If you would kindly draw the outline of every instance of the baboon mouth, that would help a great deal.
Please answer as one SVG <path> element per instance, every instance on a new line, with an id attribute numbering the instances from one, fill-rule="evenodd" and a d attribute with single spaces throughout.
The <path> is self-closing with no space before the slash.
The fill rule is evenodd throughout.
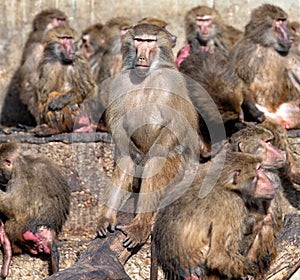
<path id="1" fill-rule="evenodd" d="M 137 64 L 134 66 L 138 69 L 150 68 L 149 67 L 151 66 L 147 64 L 148 65 L 142 64 Z"/>
<path id="2" fill-rule="evenodd" d="M 150 68 L 150 66 L 142 65 L 136 65 L 135 68 L 135 73 L 140 77 L 144 77 L 148 75 Z"/>

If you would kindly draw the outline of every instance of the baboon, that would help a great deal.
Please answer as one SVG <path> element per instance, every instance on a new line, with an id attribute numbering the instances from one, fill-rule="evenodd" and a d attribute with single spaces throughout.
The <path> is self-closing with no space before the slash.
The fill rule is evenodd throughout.
<path id="1" fill-rule="evenodd" d="M 295 38 L 289 53 L 288 58 L 288 74 L 293 84 L 297 89 L 300 93 L 300 22 L 291 22 L 289 25 L 289 29 L 291 33 L 294 37 Z"/>
<path id="2" fill-rule="evenodd" d="M 262 125 L 251 125 L 233 134 L 230 140 L 230 148 L 232 151 L 248 153 L 260 156 L 262 159 L 262 165 L 268 178 L 272 181 L 276 189 L 275 197 L 270 201 L 253 201 L 251 198 L 246 201 L 252 216 L 249 220 L 251 224 L 254 221 L 253 233 L 248 235 L 243 241 L 245 248 L 249 248 L 249 243 L 252 246 L 248 250 L 247 256 L 252 260 L 256 258 L 259 253 L 262 257 L 267 255 L 269 253 L 270 257 L 274 257 L 276 253 L 276 246 L 268 247 L 261 247 L 260 244 L 263 243 L 268 244 L 268 240 L 279 230 L 282 221 L 281 196 L 282 189 L 281 180 L 275 169 L 284 167 L 286 163 L 286 155 L 285 151 L 279 149 L 272 145 L 275 139 L 276 138 L 272 132 Z M 269 263 L 263 263 L 259 266 L 263 268 Z"/>
<path id="3" fill-rule="evenodd" d="M 193 53 L 182 62 L 179 68 L 180 72 L 191 78 L 202 86 L 212 98 L 220 113 L 221 118 L 212 115 L 212 118 L 206 118 L 203 121 L 200 115 L 200 130 L 206 142 L 210 143 L 211 133 L 207 129 L 207 122 L 210 122 L 210 126 L 214 125 L 216 127 L 215 131 L 218 131 L 217 126 L 224 126 L 227 133 L 222 136 L 226 137 L 230 137 L 230 135 L 239 129 L 235 125 L 244 120 L 244 113 L 242 108 L 243 98 L 242 88 L 236 75 L 232 67 L 227 62 L 222 55 L 198 51 L 200 52 Z M 202 101 L 198 96 L 198 90 L 191 90 L 188 92 L 193 103 L 198 110 L 203 106 Z"/>
<path id="4" fill-rule="evenodd" d="M 84 109 L 85 113 L 88 113 L 89 117 L 81 117 L 85 123 L 87 118 L 91 119 L 89 125 L 85 125 L 86 127 L 85 131 L 95 131 L 93 130 L 107 131 L 105 119 L 105 110 L 108 104 L 108 97 L 110 89 L 110 84 L 111 80 L 109 78 L 120 72 L 122 65 L 122 58 L 121 49 L 122 39 L 132 24 L 133 26 L 133 21 L 126 17 L 116 17 L 108 21 L 104 26 L 102 32 L 106 38 L 105 41 L 106 49 L 103 55 L 102 65 L 99 74 L 97 82 L 100 83 L 99 86 L 98 91 L 89 96 L 85 101 Z M 151 17 L 147 17 L 139 21 L 142 23 L 147 23 L 156 25 L 164 29 L 168 33 L 173 48 L 175 46 L 177 37 L 170 33 L 166 28 L 167 23 L 159 19 Z M 80 117 L 79 122 L 80 124 L 82 122 Z"/>
<path id="5" fill-rule="evenodd" d="M 295 45 L 299 46 L 300 36 L 300 22 L 295 21 L 288 23 L 288 27 L 291 33 L 294 37 L 295 39 L 295 43 L 293 43 L 292 47 L 293 49 L 293 45 Z"/>
<path id="6" fill-rule="evenodd" d="M 286 129 L 294 129 L 300 127 L 299 117 L 300 111 L 299 105 L 300 99 L 300 92 L 296 85 L 290 78 L 293 72 L 289 67 L 289 54 L 294 38 L 290 33 L 287 26 L 287 13 L 278 7 L 270 4 L 265 4 L 252 11 L 249 23 L 246 25 L 244 37 L 233 49 L 230 55 L 230 62 L 243 85 L 244 103 L 244 110 L 249 110 L 254 117 L 253 110 L 264 115 L 265 125 L 274 133 L 276 140 L 275 146 L 287 152 L 287 163 L 285 167 L 289 178 L 294 182 L 299 183 L 300 171 L 297 161 L 294 157 L 292 149 L 288 143 L 286 134 Z"/>
<path id="7" fill-rule="evenodd" d="M 172 181 L 180 180 L 185 168 L 192 162 L 196 160 L 200 150 L 204 148 L 202 140 L 197 133 L 198 129 L 198 120 L 197 113 L 188 96 L 184 79 L 177 69 L 174 61 L 169 34 L 163 29 L 157 26 L 149 24 L 139 24 L 130 29 L 125 36 L 122 47 L 123 63 L 122 71 L 112 83 L 106 115 L 107 125 L 115 143 L 117 163 L 106 203 L 102 207 L 100 216 L 98 220 L 98 232 L 100 236 L 105 236 L 108 230 L 114 230 L 117 223 L 116 213 L 127 199 L 134 186 L 132 182 L 134 177 L 138 177 L 140 182 L 135 190 L 138 197 L 135 217 L 130 225 L 123 225 L 118 227 L 128 236 L 124 241 L 124 246 L 131 248 L 146 241 L 150 233 L 152 219 L 158 203 L 160 196 Z"/>
<path id="8" fill-rule="evenodd" d="M 262 158 L 263 167 L 267 169 L 270 168 L 270 169 L 275 168 L 277 169 L 283 167 L 286 160 L 286 152 L 275 147 L 271 142 L 274 141 L 275 137 L 272 131 L 260 124 L 256 125 L 251 124 L 253 125 L 248 126 L 233 134 L 230 138 L 230 149 L 235 152 L 241 152 L 248 153 L 261 156 Z"/>
<path id="9" fill-rule="evenodd" d="M 40 61 L 43 55 L 44 48 L 43 41 L 44 35 L 50 30 L 56 26 L 62 25 L 64 26 L 68 25 L 67 17 L 65 13 L 57 9 L 47 9 L 49 10 L 44 10 L 35 16 L 33 23 L 32 30 L 29 35 L 24 48 L 20 65 L 18 81 L 20 89 L 20 98 L 25 105 L 27 105 L 28 109 L 35 119 L 36 123 L 38 123 L 39 117 L 38 115 L 36 86 L 37 84 L 39 74 L 37 69 Z"/>
<path id="10" fill-rule="evenodd" d="M 300 92 L 292 83 L 288 75 L 287 66 L 287 56 L 291 47 L 293 42 L 293 38 L 287 27 L 287 13 L 278 7 L 270 4 L 265 4 L 252 11 L 249 23 L 246 25 L 243 39 L 237 43 L 230 54 L 230 60 L 236 73 L 243 83 L 244 87 L 244 103 L 250 112 L 255 109 L 263 113 L 265 118 L 273 120 L 288 129 L 298 128 L 300 123 L 298 117 L 300 112 L 299 105 Z"/>
<path id="11" fill-rule="evenodd" d="M 82 40 L 81 49 L 83 54 L 88 60 L 93 71 L 96 82 L 98 84 L 121 71 L 122 64 L 121 49 L 122 39 L 129 28 L 133 25 L 133 21 L 129 17 L 118 16 L 120 17 L 115 17 L 107 21 L 104 25 L 98 24 L 93 25 L 82 32 Z"/>
<path id="12" fill-rule="evenodd" d="M 70 190 L 67 182 L 55 164 L 47 158 L 24 151 L 15 143 L 7 143 L 0 146 L 0 182 L 1 186 L 0 195 L 0 210 L 2 222 L 0 236 L 1 244 L 4 248 L 4 261 L 1 274 L 3 278 L 7 276 L 12 255 L 12 252 L 17 253 L 27 252 L 35 255 L 40 254 L 50 254 L 51 260 L 51 270 L 53 274 L 59 270 L 59 254 L 56 242 L 56 237 L 68 217 L 70 205 Z"/>
<path id="13" fill-rule="evenodd" d="M 275 147 L 281 150 L 285 151 L 287 159 L 283 167 L 283 172 L 284 170 L 285 175 L 291 182 L 295 183 L 300 184 L 300 169 L 298 161 L 294 154 L 295 152 L 293 148 L 290 144 L 288 140 L 287 130 L 285 128 L 278 124 L 272 121 L 267 120 L 259 124 L 259 125 L 267 129 L 272 132 L 273 136 L 273 138 L 271 142 Z"/>
<path id="14" fill-rule="evenodd" d="M 155 262 L 157 261 L 164 271 L 166 279 L 202 279 L 206 278 L 217 279 L 228 279 L 259 275 L 264 271 L 276 252 L 275 243 L 275 234 L 281 225 L 281 209 L 272 212 L 270 206 L 276 194 L 277 185 L 266 176 L 263 156 L 241 152 L 233 152 L 229 149 L 225 154 L 220 153 L 213 160 L 216 164 L 222 157 L 226 156 L 225 164 L 221 166 L 219 179 L 206 196 L 200 198 L 206 170 L 202 168 L 191 187 L 177 200 L 158 212 L 154 226 L 152 244 L 152 257 L 153 265 L 151 274 L 153 279 L 156 279 Z M 273 147 L 266 145 L 278 166 L 285 160 L 284 155 Z M 185 188 L 179 184 L 175 189 Z M 274 208 L 280 206 L 275 202 Z M 248 143 L 243 143 L 244 148 Z"/>
<path id="15" fill-rule="evenodd" d="M 242 36 L 242 32 L 233 27 L 225 24 L 219 13 L 216 9 L 205 6 L 197 6 L 187 12 L 184 20 L 187 45 L 186 45 L 179 50 L 176 61 L 177 67 L 179 67 L 182 61 L 192 53 L 199 51 L 199 50 L 206 51 L 213 53 L 220 52 L 224 57 L 228 57 L 229 51 L 232 47 Z"/>
<path id="16" fill-rule="evenodd" d="M 119 16 L 120 17 L 115 17 L 109 20 L 105 23 L 102 31 L 104 35 L 105 40 L 104 45 L 105 43 L 105 50 L 103 55 L 101 68 L 99 74 L 99 75 L 96 79 L 98 83 L 100 83 L 108 78 L 117 74 L 121 71 L 122 65 L 122 58 L 121 49 L 122 41 L 129 28 L 133 25 L 133 20 L 127 17 Z"/>
<path id="17" fill-rule="evenodd" d="M 39 124 L 35 130 L 37 135 L 43 136 L 65 132 L 72 132 L 75 120 L 80 111 L 80 107 L 85 98 L 95 89 L 95 82 L 89 66 L 87 62 L 77 51 L 77 45 L 79 37 L 76 31 L 70 27 L 59 26 L 50 30 L 45 36 L 44 40 L 45 48 L 43 57 L 39 66 L 38 96 Z"/>
<path id="18" fill-rule="evenodd" d="M 83 31 L 82 30 L 81 43 L 80 48 L 83 55 L 88 61 L 93 73 L 95 79 L 97 84 L 99 81 L 97 80 L 100 76 L 99 72 L 102 64 L 102 57 L 106 47 L 105 42 L 105 40 L 103 32 L 103 24 L 99 23 L 98 23 L 89 27 Z"/>
<path id="19" fill-rule="evenodd" d="M 78 121 L 79 126 L 83 125 L 86 128 L 79 131 L 83 132 L 89 132 L 97 130 L 103 131 L 107 131 L 107 128 L 105 120 L 105 111 L 108 102 L 109 86 L 111 82 L 109 78 L 114 76 L 120 72 L 122 67 L 122 61 L 121 46 L 123 38 L 129 28 L 133 25 L 133 21 L 129 18 L 120 16 L 111 19 L 106 22 L 100 32 L 98 39 L 101 40 L 98 47 L 101 49 L 102 55 L 99 54 L 102 58 L 96 62 L 97 72 L 95 78 L 98 85 L 98 90 L 93 92 L 85 101 L 84 108 Z"/>

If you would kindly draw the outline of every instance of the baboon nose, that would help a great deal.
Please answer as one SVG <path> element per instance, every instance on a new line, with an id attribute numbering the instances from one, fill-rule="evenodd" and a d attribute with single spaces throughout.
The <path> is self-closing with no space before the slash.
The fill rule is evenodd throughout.
<path id="1" fill-rule="evenodd" d="M 146 61 L 146 58 L 144 56 L 140 56 L 138 60 L 142 62 L 142 61 Z"/>

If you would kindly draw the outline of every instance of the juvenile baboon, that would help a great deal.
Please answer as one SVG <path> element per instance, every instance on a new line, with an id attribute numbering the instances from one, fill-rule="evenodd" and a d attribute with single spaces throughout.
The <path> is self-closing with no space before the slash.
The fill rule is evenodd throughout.
<path id="1" fill-rule="evenodd" d="M 298 128 L 300 124 L 298 117 L 300 113 L 299 101 L 300 93 L 292 83 L 288 75 L 287 66 L 288 61 L 287 56 L 292 45 L 293 39 L 287 27 L 287 13 L 278 7 L 270 4 L 265 4 L 252 11 L 249 23 L 246 25 L 243 39 L 236 44 L 230 55 L 230 60 L 238 76 L 244 84 L 244 102 L 250 112 L 255 107 L 265 115 L 265 118 L 273 120 L 288 129 Z"/>
<path id="2" fill-rule="evenodd" d="M 35 119 L 37 124 L 39 119 L 38 115 L 36 86 L 38 79 L 39 74 L 37 69 L 40 61 L 43 55 L 44 48 L 43 41 L 44 35 L 50 30 L 56 26 L 62 25 L 64 26 L 68 24 L 67 17 L 65 13 L 57 9 L 50 9 L 42 11 L 36 15 L 33 21 L 32 30 L 29 35 L 24 48 L 20 65 L 18 81 L 20 89 L 20 97 L 23 103 L 27 105 L 28 109 Z"/>
<path id="3" fill-rule="evenodd" d="M 226 154 L 226 160 L 224 166 L 220 170 L 221 175 L 215 185 L 206 196 L 200 198 L 206 171 L 202 168 L 194 183 L 178 200 L 159 211 L 154 224 L 152 246 L 152 260 L 154 264 L 156 259 L 164 271 L 166 279 L 207 279 L 240 278 L 248 276 L 256 276 L 263 272 L 276 252 L 275 245 L 275 234 L 281 224 L 281 211 L 275 208 L 274 215 L 268 211 L 276 193 L 276 184 L 266 176 L 264 168 L 264 161 L 261 156 L 249 154 L 244 152 L 233 152 L 229 150 Z M 214 161 L 218 162 L 224 155 L 223 153 L 217 155 Z M 151 271 L 153 279 L 156 279 L 155 266 Z M 277 157 L 284 161 L 284 157 L 280 152 Z M 277 153 L 276 149 L 271 148 L 271 151 Z"/>
<path id="4" fill-rule="evenodd" d="M 91 70 L 87 62 L 77 51 L 77 45 L 79 37 L 76 31 L 70 27 L 58 26 L 49 31 L 45 36 L 44 40 L 45 48 L 43 57 L 39 66 L 38 97 L 39 125 L 35 130 L 37 134 L 42 136 L 73 131 L 73 127 L 76 117 L 80 111 L 80 107 L 85 98 L 94 90 L 95 84 Z"/>
<path id="5" fill-rule="evenodd" d="M 187 12 L 184 20 L 187 45 L 181 48 L 177 55 L 176 63 L 178 68 L 182 61 L 192 53 L 197 52 L 200 50 L 207 51 L 212 53 L 219 52 L 225 57 L 227 57 L 229 51 L 232 47 L 242 36 L 242 32 L 229 25 L 226 25 L 216 9 L 205 6 L 197 6 Z"/>
<path id="6" fill-rule="evenodd" d="M 280 125 L 271 121 L 266 120 L 262 123 L 259 125 L 267 129 L 272 132 L 273 136 L 273 138 L 271 141 L 272 144 L 279 149 L 285 151 L 287 157 L 286 162 L 283 167 L 283 172 L 284 170 L 285 175 L 291 182 L 295 183 L 300 184 L 300 169 L 298 161 L 296 157 L 295 156 L 295 152 L 292 145 L 289 143 L 286 129 Z"/>
<path id="7" fill-rule="evenodd" d="M 262 165 L 268 178 L 272 181 L 276 189 L 275 198 L 269 201 L 263 200 L 252 201 L 251 197 L 246 200 L 247 206 L 251 214 L 251 215 L 248 221 L 254 225 L 252 234 L 248 234 L 247 237 L 243 239 L 244 248 L 248 248 L 247 258 L 256 259 L 259 254 L 262 260 L 268 253 L 270 258 L 275 256 L 276 252 L 276 246 L 268 247 L 268 240 L 271 239 L 278 230 L 281 225 L 282 220 L 281 199 L 281 195 L 282 189 L 281 184 L 281 180 L 275 169 L 284 167 L 286 163 L 286 155 L 285 151 L 279 149 L 272 145 L 272 142 L 276 141 L 273 132 L 262 125 L 251 125 L 233 134 L 230 140 L 230 148 L 232 151 L 248 153 L 257 155 L 262 158 Z M 261 261 L 260 268 L 266 268 L 268 262 Z M 260 246 L 263 242 L 266 246 Z M 243 247 L 240 251 L 244 251 Z M 249 250 L 250 243 L 251 245 Z"/>
<path id="8" fill-rule="evenodd" d="M 106 47 L 105 42 L 105 40 L 103 32 L 103 24 L 99 23 L 98 23 L 89 27 L 83 31 L 82 30 L 81 43 L 80 48 L 83 55 L 88 61 L 93 73 L 95 79 L 99 78 L 100 76 L 99 72 L 102 64 L 102 57 Z M 99 82 L 97 79 L 95 83 Z"/>
<path id="9" fill-rule="evenodd" d="M 137 191 L 137 199 L 136 215 L 131 224 L 119 227 L 126 233 L 127 237 L 124 242 L 124 246 L 133 247 L 146 241 L 150 233 L 152 216 L 155 211 L 161 194 L 168 185 L 173 181 L 179 180 L 186 166 L 195 159 L 199 153 L 199 149 L 205 149 L 198 135 L 198 122 L 197 113 L 188 96 L 184 79 L 177 69 L 174 61 L 169 34 L 163 29 L 157 26 L 149 24 L 139 24 L 130 29 L 125 36 L 122 47 L 123 61 L 122 71 L 113 82 L 106 114 L 108 128 L 115 142 L 117 166 L 114 172 L 109 196 L 101 211 L 98 224 L 98 232 L 100 236 L 105 236 L 108 229 L 114 229 L 117 223 L 116 213 L 127 199 L 133 187 L 133 178 L 138 177 L 140 181 Z"/>
<path id="10" fill-rule="evenodd" d="M 24 151 L 16 144 L 12 143 L 7 143 L 0 146 L 0 182 L 1 186 L 0 197 L 0 212 L 3 223 L 1 225 L 1 244 L 4 248 L 4 261 L 1 273 L 3 277 L 7 277 L 11 258 L 12 252 L 17 253 L 27 252 L 35 255 L 40 254 L 49 254 L 51 258 L 51 272 L 54 273 L 58 271 L 59 267 L 59 254 L 56 242 L 56 236 L 61 231 L 69 213 L 70 203 L 70 190 L 67 182 L 56 165 L 47 158 Z"/>

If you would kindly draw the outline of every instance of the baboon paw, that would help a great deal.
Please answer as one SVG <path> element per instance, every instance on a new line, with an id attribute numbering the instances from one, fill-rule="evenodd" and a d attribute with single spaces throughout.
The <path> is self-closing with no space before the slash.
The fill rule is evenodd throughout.
<path id="1" fill-rule="evenodd" d="M 205 271 L 206 267 L 203 264 L 199 263 L 199 265 L 195 267 L 189 267 L 188 272 L 184 269 L 180 269 L 180 276 L 185 279 L 188 280 L 199 280 L 204 279 L 205 275 Z"/>
<path id="2" fill-rule="evenodd" d="M 146 230 L 147 226 L 144 227 L 144 226 L 133 224 L 130 225 L 118 226 L 116 227 L 121 230 L 127 237 L 124 239 L 123 243 L 124 247 L 131 248 L 133 248 L 140 244 L 141 244 L 145 243 L 150 233 L 150 228 L 148 232 L 147 228 Z"/>
<path id="3" fill-rule="evenodd" d="M 37 126 L 35 129 L 35 134 L 38 136 L 48 136 L 56 134 L 60 133 L 58 132 L 60 131 L 54 128 L 51 128 L 47 125 L 45 124 L 44 124 Z"/>
<path id="4" fill-rule="evenodd" d="M 114 232 L 116 226 L 116 222 L 115 219 L 109 218 L 101 218 L 98 223 L 97 232 L 100 237 L 106 237 L 108 231 Z"/>

